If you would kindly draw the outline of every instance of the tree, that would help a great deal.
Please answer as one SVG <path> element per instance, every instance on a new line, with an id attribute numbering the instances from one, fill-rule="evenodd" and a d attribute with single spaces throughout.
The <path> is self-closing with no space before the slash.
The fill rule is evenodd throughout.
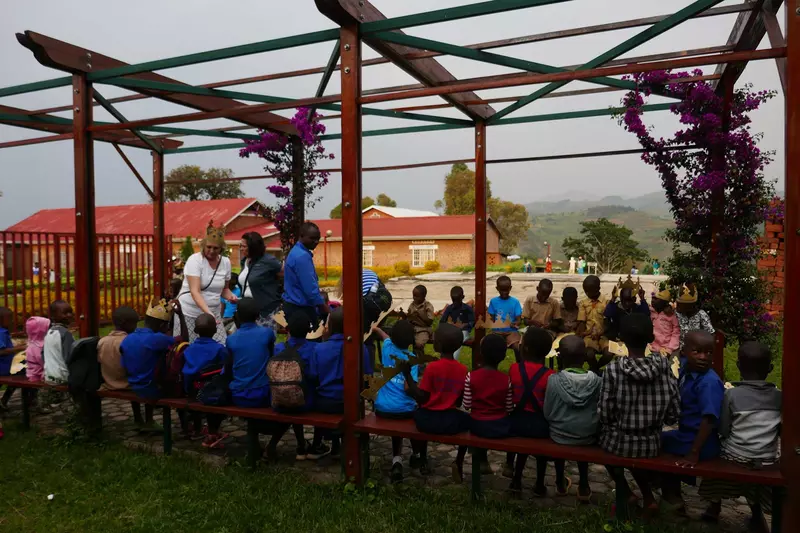
<path id="1" fill-rule="evenodd" d="M 231 181 L 205 183 L 201 182 L 207 180 L 229 179 L 235 177 L 232 169 L 212 168 L 205 170 L 195 165 L 183 165 L 170 171 L 165 178 L 165 201 L 189 201 L 240 198 L 245 197 L 239 182 Z M 170 181 L 184 181 L 187 180 L 196 181 L 200 183 L 185 183 L 170 185 Z"/>
<path id="2" fill-rule="evenodd" d="M 639 247 L 639 243 L 631 238 L 633 232 L 626 227 L 612 223 L 606 217 L 595 220 L 581 222 L 580 238 L 568 237 L 563 241 L 562 248 L 566 256 L 578 257 L 583 256 L 588 262 L 597 262 L 599 271 L 606 273 L 614 273 L 621 272 L 627 261 L 643 261 L 648 259 L 648 253 Z"/>
<path id="3" fill-rule="evenodd" d="M 524 239 L 530 226 L 528 212 L 524 205 L 493 198 L 491 194 L 491 184 L 487 179 L 487 208 L 490 216 L 495 223 L 502 236 L 500 246 L 500 252 L 509 254 L 515 251 L 520 241 Z M 445 215 L 470 215 L 475 213 L 475 172 L 471 170 L 463 163 L 453 164 L 451 170 L 445 178 L 445 190 L 443 199 L 437 201 L 434 205 L 437 210 L 442 210 Z"/>
<path id="4" fill-rule="evenodd" d="M 397 202 L 384 193 L 379 193 L 375 199 L 369 196 L 362 198 L 361 205 L 362 210 L 374 205 L 386 207 L 397 207 Z M 342 204 L 340 203 L 330 211 L 330 218 L 334 219 L 338 219 L 342 218 Z"/>
<path id="5" fill-rule="evenodd" d="M 195 253 L 191 236 L 187 236 L 180 250 L 180 254 L 181 258 L 185 264 L 189 257 Z"/>

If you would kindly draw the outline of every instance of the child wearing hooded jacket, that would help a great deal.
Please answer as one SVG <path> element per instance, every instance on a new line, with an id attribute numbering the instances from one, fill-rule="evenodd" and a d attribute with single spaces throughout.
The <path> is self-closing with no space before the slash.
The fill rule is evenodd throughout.
<path id="1" fill-rule="evenodd" d="M 596 373 L 583 369 L 586 358 L 585 343 L 583 339 L 575 335 L 568 335 L 560 341 L 558 351 L 560 372 L 549 377 L 544 401 L 543 412 L 550 429 L 550 439 L 559 444 L 577 446 L 591 445 L 596 442 L 599 422 L 598 405 L 602 380 Z M 584 503 L 589 503 L 592 493 L 589 485 L 588 472 L 588 462 L 578 462 L 580 480 L 577 493 L 578 500 Z M 572 481 L 567 478 L 567 491 Z"/>

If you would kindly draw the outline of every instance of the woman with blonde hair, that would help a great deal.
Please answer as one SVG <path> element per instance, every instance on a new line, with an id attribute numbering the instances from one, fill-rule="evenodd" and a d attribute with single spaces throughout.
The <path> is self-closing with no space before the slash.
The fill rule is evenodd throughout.
<path id="1" fill-rule="evenodd" d="M 225 344 L 227 335 L 221 318 L 221 298 L 236 304 L 238 300 L 227 287 L 231 276 L 231 264 L 229 259 L 223 255 L 225 248 L 225 236 L 223 227 L 215 227 L 210 222 L 205 237 L 201 242 L 200 250 L 189 257 L 184 266 L 184 278 L 178 298 L 185 318 L 189 336 L 188 342 L 193 342 L 197 337 L 194 326 L 195 320 L 202 314 L 207 313 L 213 315 L 217 321 L 217 330 L 214 336 L 215 341 Z M 178 325 L 176 322 L 174 335 L 179 335 Z"/>

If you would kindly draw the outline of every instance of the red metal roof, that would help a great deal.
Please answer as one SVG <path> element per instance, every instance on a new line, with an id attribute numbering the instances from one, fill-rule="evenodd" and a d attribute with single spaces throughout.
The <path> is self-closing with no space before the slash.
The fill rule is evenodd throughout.
<path id="1" fill-rule="evenodd" d="M 363 231 L 364 239 L 397 239 L 406 238 L 415 240 L 452 238 L 458 236 L 465 238 L 471 238 L 474 233 L 475 225 L 475 215 L 470 215 L 422 217 L 404 218 L 367 218 L 363 220 Z M 342 239 L 342 219 L 313 220 L 318 225 L 323 237 L 329 229 L 332 233 L 329 239 L 334 241 Z M 280 238 L 276 236 L 266 241 L 267 248 L 273 249 L 280 248 Z M 494 227 L 494 223 L 490 221 L 491 226 Z"/>
<path id="2" fill-rule="evenodd" d="M 234 231 L 226 233 L 226 241 L 232 241 L 241 240 L 244 234 L 251 232 L 258 232 L 263 237 L 279 232 L 278 231 L 272 222 L 265 221 L 265 222 Z"/>
<path id="3" fill-rule="evenodd" d="M 203 236 L 210 220 L 216 225 L 227 224 L 258 200 L 253 198 L 231 199 L 186 202 L 170 202 L 165 204 L 166 233 L 176 238 L 182 238 L 188 236 L 198 238 Z M 152 204 L 136 204 L 117 206 L 96 206 L 96 230 L 98 234 L 152 234 L 153 218 Z M 75 208 L 42 210 L 10 227 L 5 231 L 14 232 L 38 232 L 75 233 Z"/>

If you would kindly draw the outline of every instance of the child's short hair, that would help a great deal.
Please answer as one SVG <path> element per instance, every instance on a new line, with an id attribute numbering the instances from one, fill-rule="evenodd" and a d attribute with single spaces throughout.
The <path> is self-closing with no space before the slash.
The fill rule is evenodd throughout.
<path id="1" fill-rule="evenodd" d="M 572 367 L 583 367 L 583 362 L 586 358 L 586 351 L 584 339 L 576 335 L 568 335 L 561 339 L 558 352 L 560 360 L 559 363 L 567 368 Z"/>
<path id="2" fill-rule="evenodd" d="M 57 299 L 50 303 L 48 310 L 51 317 L 56 313 L 60 306 L 69 305 L 69 303 L 62 299 Z"/>
<path id="3" fill-rule="evenodd" d="M 461 329 L 454 325 L 445 323 L 440 325 L 434 333 L 434 343 L 435 347 L 440 353 L 450 355 L 456 352 L 463 345 L 463 335 Z"/>
<path id="4" fill-rule="evenodd" d="M 496 284 L 499 285 L 502 283 L 511 283 L 511 279 L 510 277 L 506 275 L 502 275 L 497 278 Z"/>
<path id="5" fill-rule="evenodd" d="M 623 317 L 620 323 L 620 339 L 630 348 L 644 350 L 649 343 L 653 342 L 654 338 L 653 327 L 652 321 L 648 315 L 634 313 Z"/>
<path id="6" fill-rule="evenodd" d="M 116 329 L 123 329 L 124 326 L 137 323 L 139 319 L 139 315 L 133 308 L 126 306 L 121 306 L 112 312 L 112 321 Z"/>
<path id="7" fill-rule="evenodd" d="M 217 328 L 216 318 L 212 315 L 207 313 L 203 313 L 196 318 L 195 323 L 195 333 L 197 333 L 199 337 L 206 338 L 211 338 L 216 334 Z"/>
<path id="8" fill-rule="evenodd" d="M 451 288 L 450 293 L 451 298 L 453 298 L 459 295 L 459 294 L 464 295 L 464 291 L 462 287 L 460 286 L 455 286 Z"/>
<path id="9" fill-rule="evenodd" d="M 481 341 L 481 353 L 485 362 L 492 366 L 497 366 L 506 358 L 507 345 L 506 340 L 501 336 L 497 334 L 489 334 Z"/>
<path id="10" fill-rule="evenodd" d="M 523 340 L 525 358 L 530 360 L 543 361 L 552 349 L 553 341 L 553 337 L 545 329 L 534 327 L 529 327 L 525 333 Z"/>
<path id="11" fill-rule="evenodd" d="M 328 328 L 331 333 L 336 334 L 344 334 L 344 313 L 343 308 L 339 307 L 331 312 L 328 319 Z M 306 317 L 307 321 L 309 319 Z"/>
<path id="12" fill-rule="evenodd" d="M 549 279 L 546 278 L 541 280 L 540 281 L 538 285 L 542 287 L 541 288 L 546 290 L 549 289 L 552 291 L 553 287 L 553 282 Z"/>
<path id="13" fill-rule="evenodd" d="M 426 286 L 422 285 L 417 285 L 413 290 L 412 292 L 419 292 L 422 296 L 424 299 L 427 295 L 427 290 Z"/>
<path id="14" fill-rule="evenodd" d="M 601 282 L 599 277 L 595 275 L 588 275 L 583 282 L 583 287 L 585 291 L 588 288 L 594 287 L 595 288 L 600 289 L 601 285 Z"/>
<path id="15" fill-rule="evenodd" d="M 741 372 L 749 374 L 756 374 L 764 380 L 771 370 L 772 358 L 769 347 L 765 344 L 757 341 L 748 341 L 741 344 L 738 351 L 738 365 Z"/>
<path id="16" fill-rule="evenodd" d="M 241 323 L 254 323 L 258 319 L 260 312 L 260 308 L 255 299 L 249 297 L 240 299 L 237 305 L 236 315 Z"/>
<path id="17" fill-rule="evenodd" d="M 291 337 L 299 339 L 305 339 L 311 329 L 311 326 L 308 317 L 303 313 L 294 313 L 287 321 L 287 329 Z"/>
<path id="18" fill-rule="evenodd" d="M 390 338 L 395 346 L 401 349 L 407 349 L 410 345 L 414 344 L 414 338 L 415 336 L 414 327 L 409 320 L 398 320 L 392 327 Z"/>
<path id="19" fill-rule="evenodd" d="M 577 298 L 578 294 L 577 288 L 570 286 L 563 288 L 562 295 L 562 297 L 565 297 L 572 296 Z"/>

